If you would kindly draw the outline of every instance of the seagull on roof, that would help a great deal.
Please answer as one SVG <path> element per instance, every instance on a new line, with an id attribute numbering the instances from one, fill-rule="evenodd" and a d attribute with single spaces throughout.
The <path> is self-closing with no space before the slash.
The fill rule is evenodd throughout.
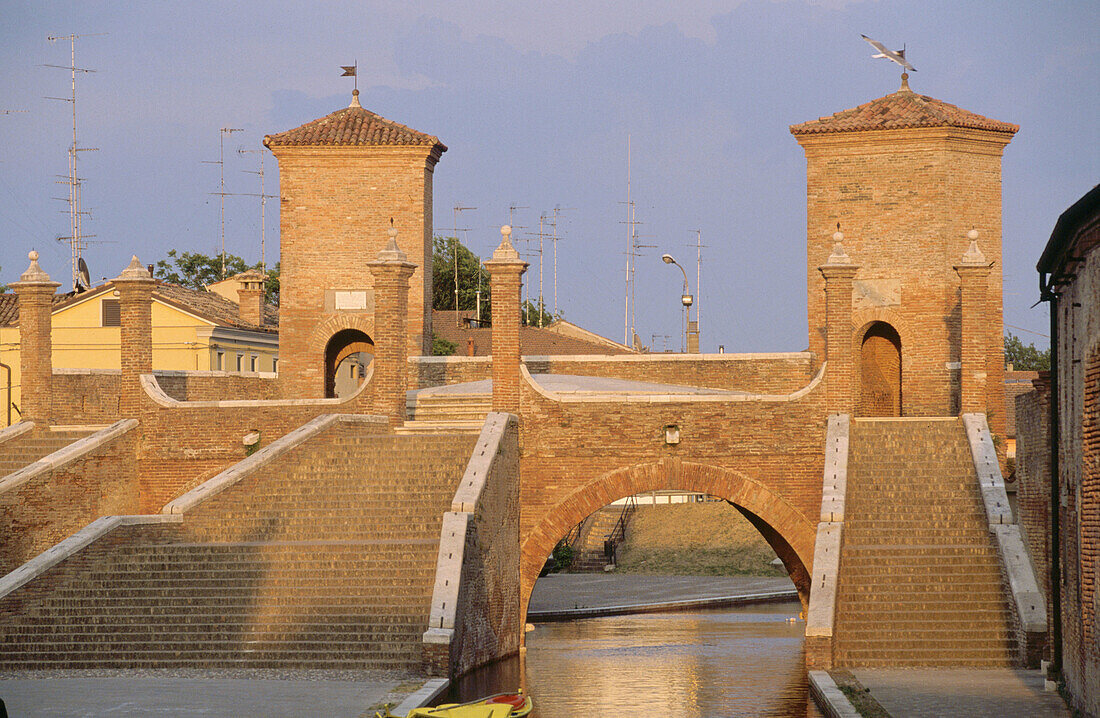
<path id="1" fill-rule="evenodd" d="M 901 66 L 906 70 L 917 71 L 905 58 L 905 49 L 894 51 L 889 50 L 881 43 L 866 36 L 861 34 L 861 37 L 874 47 L 880 53 L 872 56 L 875 59 L 881 58 L 890 60 Z"/>

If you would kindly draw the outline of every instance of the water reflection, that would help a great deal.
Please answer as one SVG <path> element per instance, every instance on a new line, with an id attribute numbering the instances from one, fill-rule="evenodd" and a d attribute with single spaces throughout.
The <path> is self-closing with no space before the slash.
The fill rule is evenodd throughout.
<path id="1" fill-rule="evenodd" d="M 613 617 L 537 625 L 527 636 L 524 685 L 534 699 L 538 718 L 573 718 L 579 716 L 659 716 L 673 718 L 713 718 L 719 716 L 821 716 L 808 697 L 803 650 L 804 623 L 786 621 L 799 613 L 800 604 L 793 602 L 717 610 Z M 519 660 L 495 667 L 491 676 L 473 676 L 461 692 L 471 695 L 505 689 L 520 683 Z"/>

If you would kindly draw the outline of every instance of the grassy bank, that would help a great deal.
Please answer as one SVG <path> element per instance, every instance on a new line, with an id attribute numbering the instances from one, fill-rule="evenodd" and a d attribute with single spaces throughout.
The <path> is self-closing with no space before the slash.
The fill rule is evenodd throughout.
<path id="1" fill-rule="evenodd" d="M 755 528 L 732 506 L 724 502 L 640 506 L 631 522 L 626 541 L 623 545 L 617 571 L 629 573 L 679 575 L 738 575 L 779 576 L 786 575 L 785 570 L 769 565 L 777 556 Z"/>

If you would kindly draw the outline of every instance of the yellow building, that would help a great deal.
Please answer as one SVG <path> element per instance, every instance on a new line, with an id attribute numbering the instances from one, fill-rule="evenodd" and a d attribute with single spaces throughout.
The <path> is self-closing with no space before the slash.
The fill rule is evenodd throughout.
<path id="1" fill-rule="evenodd" d="M 206 370 L 249 373 L 278 371 L 278 309 L 272 305 L 254 306 L 251 316 L 262 316 L 262 325 L 241 319 L 241 304 L 227 299 L 232 278 L 218 284 L 220 292 L 194 290 L 177 285 L 158 282 L 152 296 L 152 333 L 153 366 L 155 370 Z M 120 366 L 120 318 L 118 297 L 111 281 L 83 293 L 57 294 L 52 315 L 52 355 L 54 368 L 118 370 Z M 4 427 L 20 420 L 20 375 L 18 309 L 15 293 L 0 294 L 0 418 Z"/>

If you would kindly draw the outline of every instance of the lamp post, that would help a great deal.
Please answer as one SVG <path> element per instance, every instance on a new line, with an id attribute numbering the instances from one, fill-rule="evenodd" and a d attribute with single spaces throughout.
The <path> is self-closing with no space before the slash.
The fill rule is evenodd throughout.
<path id="1" fill-rule="evenodd" d="M 689 286 L 686 271 L 670 254 L 663 254 L 661 258 L 664 263 L 675 265 L 682 270 L 683 278 L 683 288 L 681 297 L 681 301 L 683 309 L 683 335 L 684 343 L 681 348 L 686 351 L 690 342 L 688 337 L 690 308 L 693 303 L 693 297 L 689 292 Z"/>

